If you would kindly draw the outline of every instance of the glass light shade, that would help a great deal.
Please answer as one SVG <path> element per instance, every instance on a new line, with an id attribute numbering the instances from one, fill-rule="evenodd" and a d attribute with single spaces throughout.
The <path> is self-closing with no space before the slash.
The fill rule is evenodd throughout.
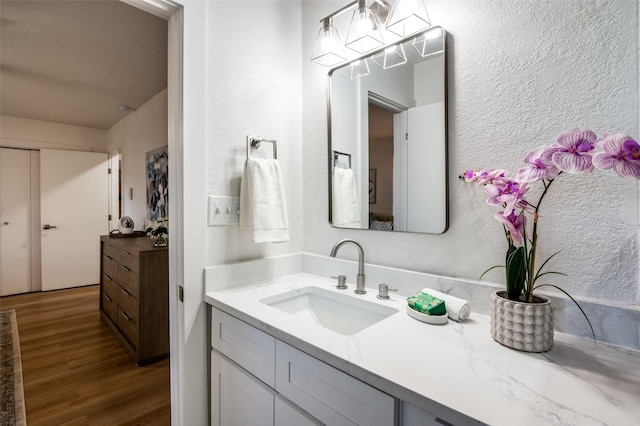
<path id="1" fill-rule="evenodd" d="M 361 59 L 363 60 L 358 60 L 353 62 L 347 66 L 342 68 L 338 70 L 339 73 L 350 79 L 356 79 L 369 74 L 370 70 L 366 59 Z"/>
<path id="2" fill-rule="evenodd" d="M 431 24 L 423 0 L 396 0 L 392 5 L 386 29 L 402 37 L 406 37 L 419 31 L 427 29 Z"/>
<path id="3" fill-rule="evenodd" d="M 336 28 L 332 26 L 330 21 L 326 20 L 324 23 L 318 34 L 316 41 L 314 51 L 311 60 L 314 62 L 327 67 L 330 67 L 346 60 L 346 55 L 343 46 Z"/>
<path id="4" fill-rule="evenodd" d="M 443 52 L 443 48 L 442 31 L 439 29 L 433 29 L 423 34 L 415 39 L 412 44 L 414 47 L 422 57 L 426 57 L 438 54 Z"/>
<path id="5" fill-rule="evenodd" d="M 363 6 L 356 9 L 353 14 L 346 42 L 347 47 L 359 53 L 365 53 L 374 49 L 380 47 L 384 44 L 381 33 L 377 27 L 376 20 L 367 7 Z"/>
<path id="6" fill-rule="evenodd" d="M 378 65 L 384 69 L 391 68 L 395 66 L 401 65 L 407 62 L 406 55 L 402 43 L 385 49 L 384 51 L 372 56 L 372 60 Z"/>

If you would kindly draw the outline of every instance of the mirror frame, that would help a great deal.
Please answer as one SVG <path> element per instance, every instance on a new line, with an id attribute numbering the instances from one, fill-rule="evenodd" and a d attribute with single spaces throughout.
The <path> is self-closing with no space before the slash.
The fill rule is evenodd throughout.
<path id="1" fill-rule="evenodd" d="M 445 220 L 444 229 L 440 232 L 435 232 L 431 233 L 418 231 L 390 231 L 395 232 L 425 234 L 437 235 L 445 233 L 449 229 L 450 220 L 449 207 L 450 209 L 449 192 L 449 171 L 448 148 L 449 133 L 448 118 L 448 53 L 447 42 L 448 32 L 443 28 L 439 26 L 432 26 L 424 30 L 403 38 L 393 43 L 381 47 L 363 54 L 341 63 L 331 68 L 327 75 L 327 120 L 328 150 L 327 149 L 328 166 L 328 220 L 332 227 L 339 229 L 349 229 L 365 231 L 378 231 L 367 228 L 352 228 L 335 226 L 333 223 L 333 205 L 333 187 L 332 183 L 333 165 L 332 121 L 331 102 L 331 78 L 335 72 L 353 62 L 368 58 L 379 53 L 392 46 L 403 44 L 416 38 L 425 33 L 435 29 L 440 29 L 442 33 L 444 73 L 444 156 L 445 163 L 444 170 L 445 177 L 444 179 L 445 191 Z"/>

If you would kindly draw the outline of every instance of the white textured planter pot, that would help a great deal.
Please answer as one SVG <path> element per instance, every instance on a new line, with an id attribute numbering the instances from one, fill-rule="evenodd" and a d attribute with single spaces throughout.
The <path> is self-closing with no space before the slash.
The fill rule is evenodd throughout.
<path id="1" fill-rule="evenodd" d="M 550 300 L 543 296 L 533 296 L 541 303 L 527 303 L 509 300 L 505 291 L 497 291 L 491 294 L 490 302 L 491 322 L 491 335 L 493 339 L 507 347 L 528 352 L 544 352 L 550 350 L 554 343 L 554 317 L 553 306 Z"/>

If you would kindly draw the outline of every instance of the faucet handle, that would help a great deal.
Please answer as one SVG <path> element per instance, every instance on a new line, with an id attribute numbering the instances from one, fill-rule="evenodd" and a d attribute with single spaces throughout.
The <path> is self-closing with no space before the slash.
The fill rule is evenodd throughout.
<path id="1" fill-rule="evenodd" d="M 344 275 L 339 275 L 336 277 L 337 276 L 332 276 L 332 278 L 337 278 L 338 282 L 338 283 L 336 286 L 337 289 L 347 289 L 346 280 L 346 276 Z"/>
<path id="2" fill-rule="evenodd" d="M 386 300 L 390 299 L 388 292 L 388 291 L 392 291 L 397 292 L 398 290 L 394 288 L 389 288 L 387 283 L 382 283 L 380 284 L 379 285 L 379 293 L 376 297 L 380 299 Z"/>

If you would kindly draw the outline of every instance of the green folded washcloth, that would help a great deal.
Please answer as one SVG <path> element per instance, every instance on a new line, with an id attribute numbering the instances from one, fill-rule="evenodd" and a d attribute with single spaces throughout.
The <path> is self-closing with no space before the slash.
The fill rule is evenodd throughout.
<path id="1" fill-rule="evenodd" d="M 439 299 L 428 294 L 423 292 L 419 292 L 408 298 L 408 305 L 413 309 L 419 312 L 430 315 L 438 316 L 447 314 L 444 300 Z"/>

